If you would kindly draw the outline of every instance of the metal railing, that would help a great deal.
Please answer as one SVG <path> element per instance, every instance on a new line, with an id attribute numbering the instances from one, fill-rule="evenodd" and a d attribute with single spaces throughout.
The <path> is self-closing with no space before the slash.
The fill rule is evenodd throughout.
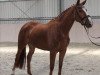
<path id="1" fill-rule="evenodd" d="M 12 4 L 12 6 L 13 6 L 19 11 L 23 14 L 21 16 L 18 16 L 18 17 L 7 17 L 6 19 L 5 17 L 0 17 L 0 23 L 2 20 L 3 22 L 9 21 L 10 22 L 10 21 L 28 21 L 28 20 L 50 20 L 52 19 L 62 12 L 63 8 L 64 8 L 64 0 L 56 0 L 60 2 L 55 2 L 55 4 L 53 4 L 53 6 L 52 9 L 54 9 L 56 3 L 57 4 L 58 3 L 58 5 L 56 7 L 59 7 L 55 9 L 58 9 L 56 12 L 55 11 L 52 11 L 52 13 L 56 13 L 56 15 L 50 16 L 48 15 L 48 16 L 35 16 L 35 15 L 32 15 L 32 17 L 29 16 L 30 15 L 30 13 L 26 13 L 27 11 L 30 11 L 31 12 L 32 11 L 33 12 L 33 10 L 30 10 L 32 8 L 36 9 L 34 11 L 36 11 L 39 12 L 37 11 L 38 9 L 34 8 L 34 3 L 32 5 L 30 5 L 30 7 L 23 11 L 23 9 L 22 8 L 20 8 L 20 6 L 19 7 L 17 3 L 20 2 L 23 3 L 24 2 L 27 1 L 27 2 L 30 2 L 30 1 L 41 1 L 41 0 L 2 0 L 0 2 L 1 5 L 2 3 L 7 3 L 8 1 L 9 5 L 10 5 L 10 3 Z M 92 16 L 92 19 L 100 19 L 100 16 Z M 48 3 L 50 0 L 48 0 Z M 43 13 L 43 12 L 40 12 L 40 13 Z M 22 16 L 24 15 L 25 17 Z M 54 0 L 52 0 L 53 2 Z M 14 10 L 12 9 L 12 11 Z M 8 13 L 7 11 L 6 13 Z M 40 7 L 43 8 L 43 7 Z M 11 10 L 8 10 L 11 11 Z M 9 2 L 11 2 L 9 3 Z M 46 12 L 46 10 L 45 11 Z M 47 11 L 48 12 L 48 10 Z M 57 13 L 59 13 L 57 14 Z M 54 3 L 54 2 L 53 3 Z M 35 6 L 36 7 L 36 6 Z M 51 9 L 51 8 L 50 8 Z M 13 12 L 12 12 L 13 13 Z M 50 13 L 51 14 L 51 13 Z"/>
<path id="2" fill-rule="evenodd" d="M 7 2 L 14 2 L 25 1 L 35 1 L 33 0 L 1 0 L 0 3 L 4 2 L 2 3 Z"/>

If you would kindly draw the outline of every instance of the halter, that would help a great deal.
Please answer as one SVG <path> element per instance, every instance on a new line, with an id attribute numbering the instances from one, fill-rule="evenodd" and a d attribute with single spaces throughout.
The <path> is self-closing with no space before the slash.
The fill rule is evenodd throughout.
<path id="1" fill-rule="evenodd" d="M 76 7 L 76 12 L 80 19 L 82 24 L 85 25 L 86 25 L 87 21 L 90 16 L 91 15 L 87 15 L 82 18 L 81 17 Z M 86 22 L 83 22 L 84 21 Z"/>
<path id="2" fill-rule="evenodd" d="M 88 15 L 84 17 L 80 20 L 82 21 L 90 17 L 90 15 Z M 85 22 L 86 24 L 87 19 Z M 85 25 L 85 24 L 84 23 L 84 25 Z"/>

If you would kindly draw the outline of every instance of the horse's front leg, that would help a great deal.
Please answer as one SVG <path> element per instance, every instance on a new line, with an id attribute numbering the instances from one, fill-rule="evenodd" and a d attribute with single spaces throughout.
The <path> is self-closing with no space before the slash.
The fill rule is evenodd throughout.
<path id="1" fill-rule="evenodd" d="M 66 48 L 64 51 L 59 52 L 59 68 L 58 75 L 61 75 L 62 66 L 63 64 L 63 60 L 66 52 Z"/>
<path id="2" fill-rule="evenodd" d="M 58 53 L 55 51 L 50 51 L 50 71 L 49 75 L 52 75 L 54 67 L 56 55 Z"/>

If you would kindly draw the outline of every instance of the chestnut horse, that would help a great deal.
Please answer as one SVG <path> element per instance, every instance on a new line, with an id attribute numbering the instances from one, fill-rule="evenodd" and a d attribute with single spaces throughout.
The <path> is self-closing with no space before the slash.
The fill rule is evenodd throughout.
<path id="1" fill-rule="evenodd" d="M 89 18 L 90 18 L 89 16 L 84 9 L 84 7 L 83 7 L 86 2 L 86 0 L 81 3 L 80 4 L 80 0 L 77 0 L 77 3 L 74 5 L 70 7 L 64 11 L 59 15 L 55 18 L 53 19 L 49 22 L 45 24 L 43 24 L 36 22 L 32 21 L 25 24 L 21 29 L 19 33 L 18 42 L 18 49 L 15 60 L 14 66 L 12 70 L 13 70 L 13 74 L 11 75 L 14 75 L 15 68 L 19 68 L 22 69 L 24 65 L 25 67 L 26 55 L 26 45 L 30 46 L 29 47 L 29 52 L 27 56 L 27 73 L 30 75 L 32 75 L 30 65 L 31 60 L 33 53 L 34 55 L 35 48 L 37 48 L 45 50 L 50 51 L 50 71 L 49 75 L 52 75 L 54 67 L 55 59 L 57 53 L 59 52 L 59 66 L 58 75 L 61 75 L 62 66 L 64 57 L 66 52 L 66 50 L 70 41 L 69 34 L 69 32 L 75 20 L 76 21 L 80 23 L 84 26 L 88 28 L 92 27 L 92 26 L 91 22 Z"/>

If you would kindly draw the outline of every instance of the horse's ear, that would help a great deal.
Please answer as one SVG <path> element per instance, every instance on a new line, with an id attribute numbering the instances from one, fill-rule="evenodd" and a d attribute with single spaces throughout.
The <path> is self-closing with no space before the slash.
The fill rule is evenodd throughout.
<path id="1" fill-rule="evenodd" d="M 77 0 L 76 6 L 77 5 L 79 5 L 80 4 L 80 0 Z"/>
<path id="2" fill-rule="evenodd" d="M 81 3 L 83 6 L 85 4 L 87 0 L 86 0 Z"/>

